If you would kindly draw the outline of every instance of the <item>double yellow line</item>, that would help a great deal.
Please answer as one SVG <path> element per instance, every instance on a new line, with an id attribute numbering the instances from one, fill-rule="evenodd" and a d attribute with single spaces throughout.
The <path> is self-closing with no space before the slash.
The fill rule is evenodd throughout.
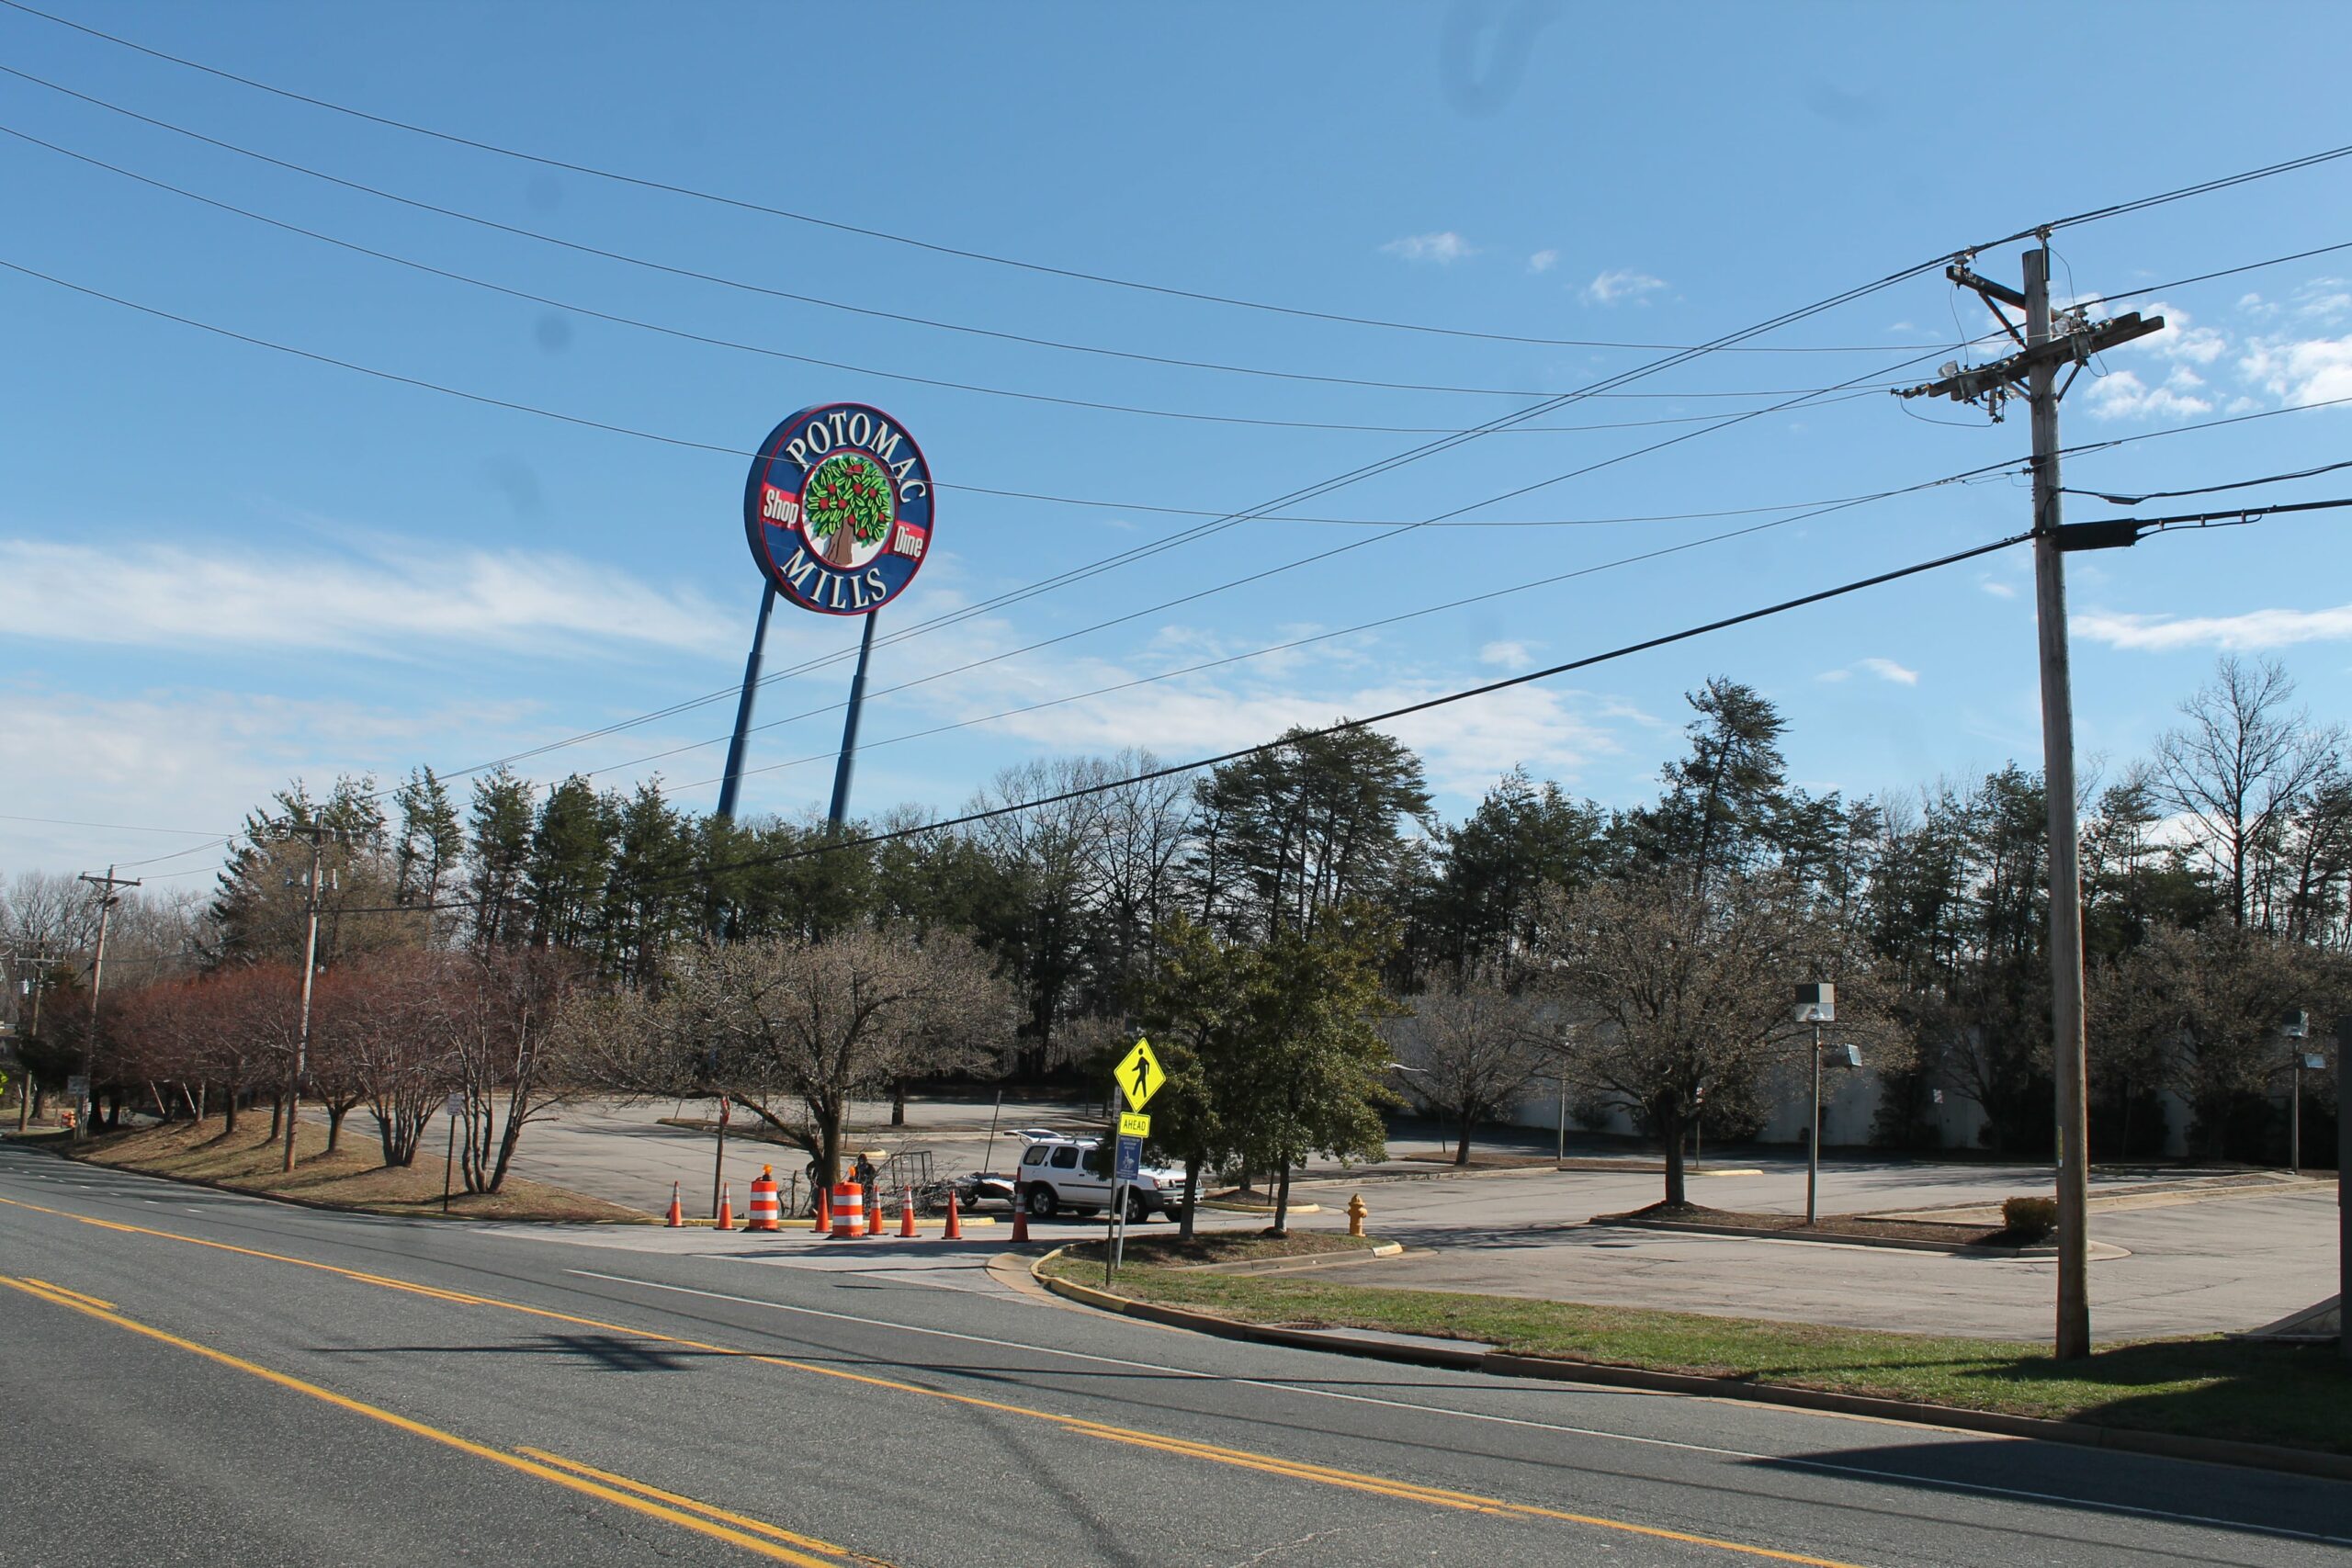
<path id="1" fill-rule="evenodd" d="M 85 1216 L 0 1197 L 0 1203 L 89 1224 L 305 1268 L 459 1305 L 498 1309 L 862 1385 L 1046 1422 L 1074 1434 L 1197 1461 L 1451 1510 L 1578 1526 L 1811 1568 L 1862 1568 L 1850 1562 L 1430 1486 L 1133 1428 L 735 1348 L 715 1345 L 498 1299 L 444 1290 L 307 1259 Z M 58 1287 L 0 1277 L 0 1282 L 74 1308 L 136 1332 L 428 1438 L 785 1561 L 807 1563 L 819 1560 L 792 1554 L 780 1540 L 870 1565 L 878 1561 L 527 1448 L 511 1456 L 140 1324 Z"/>
<path id="2" fill-rule="evenodd" d="M 1 1285 L 78 1312 L 125 1330 L 448 1448 L 739 1547 L 766 1558 L 808 1568 L 842 1568 L 845 1562 L 887 1568 L 879 1560 L 531 1448 L 509 1453 L 129 1318 L 92 1297 L 31 1279 L 0 1276 Z"/>

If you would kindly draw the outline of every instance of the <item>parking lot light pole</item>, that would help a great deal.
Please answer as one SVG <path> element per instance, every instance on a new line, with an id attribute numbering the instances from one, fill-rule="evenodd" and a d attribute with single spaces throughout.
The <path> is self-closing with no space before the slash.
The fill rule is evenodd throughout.
<path id="1" fill-rule="evenodd" d="M 1827 982 L 1798 983 L 1794 987 L 1794 1016 L 1797 1021 L 1812 1025 L 1811 1061 L 1811 1127 L 1809 1135 L 1805 1218 L 1807 1227 L 1816 1224 L 1821 1116 L 1821 1060 L 1823 1026 L 1835 1020 L 1835 986 Z"/>
<path id="2" fill-rule="evenodd" d="M 2289 1173 L 2300 1172 L 2301 1087 L 2303 1069 L 2315 1060 L 2306 1053 L 2303 1043 L 2309 1036 L 2309 1021 L 2306 1013 L 2299 1009 L 2286 1013 L 2281 1021 L 2280 1032 L 2289 1046 L 2291 1072 Z"/>

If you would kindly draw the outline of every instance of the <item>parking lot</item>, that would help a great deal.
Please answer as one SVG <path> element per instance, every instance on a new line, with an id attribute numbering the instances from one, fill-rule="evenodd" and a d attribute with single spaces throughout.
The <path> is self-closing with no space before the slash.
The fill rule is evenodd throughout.
<path id="1" fill-rule="evenodd" d="M 2047 1258 L 1968 1257 L 1828 1243 L 1694 1235 L 1589 1225 L 1591 1216 L 1641 1208 L 1662 1195 L 1660 1175 L 1636 1159 L 1610 1169 L 1456 1171 L 1402 1156 L 1434 1152 L 1435 1140 L 1408 1134 L 1394 1141 L 1388 1163 L 1352 1171 L 1314 1166 L 1294 1184 L 1301 1227 L 1344 1226 L 1347 1197 L 1361 1191 L 1371 1209 L 1371 1229 L 1407 1243 L 1404 1257 L 1349 1268 L 1350 1281 L 1695 1311 L 1928 1333 L 2038 1339 L 2049 1331 L 2056 1265 Z M 2313 1304 L 2334 1292 L 2334 1189 L 2322 1183 L 2199 1192 L 2165 1191 L 2177 1171 L 2100 1172 L 2094 1188 L 2092 1299 L 2101 1338 L 2250 1330 Z M 707 1213 L 715 1143 L 708 1134 L 660 1124 L 663 1115 L 707 1116 L 709 1107 L 598 1104 L 570 1107 L 558 1121 L 531 1128 L 517 1159 L 520 1173 L 655 1213 L 679 1182 L 690 1215 Z M 980 1232 L 960 1248 L 933 1241 L 866 1243 L 847 1256 L 796 1228 L 780 1236 L 718 1238 L 707 1232 L 604 1233 L 597 1245 L 708 1252 L 792 1266 L 882 1272 L 952 1288 L 998 1290 L 983 1266 L 1009 1234 L 1001 1225 Z M 1891 1213 L 1985 1203 L 2049 1188 L 2046 1167 L 1835 1156 L 1823 1168 L 1824 1212 Z M 989 1104 L 914 1102 L 906 1126 L 853 1139 L 866 1149 L 929 1148 L 940 1175 L 1013 1166 L 1012 1126 L 1085 1126 L 1093 1109 L 1067 1103 L 1007 1105 L 989 1158 Z M 1691 1181 L 1693 1201 L 1725 1209 L 1799 1213 L 1804 1197 L 1803 1160 L 1743 1151 L 1735 1164 L 1702 1166 Z M 730 1136 L 725 1163 L 738 1213 L 763 1163 L 787 1176 L 806 1161 L 797 1149 Z M 1101 1221 L 1061 1219 L 1036 1226 L 1040 1239 L 1094 1234 Z M 1258 1215 L 1203 1210 L 1201 1224 L 1219 1228 L 1262 1225 Z"/>

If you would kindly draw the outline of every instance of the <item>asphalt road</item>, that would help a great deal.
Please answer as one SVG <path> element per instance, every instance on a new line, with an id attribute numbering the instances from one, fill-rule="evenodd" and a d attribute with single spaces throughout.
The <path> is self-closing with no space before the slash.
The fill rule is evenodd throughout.
<path id="1" fill-rule="evenodd" d="M 1040 1302 L 948 1259 L 942 1243 L 781 1267 L 813 1256 L 706 1235 L 697 1253 L 609 1244 L 611 1235 L 334 1216 L 75 1166 L 0 1145 L 0 1310 L 8 1510 L 0 1562 L 34 1568 L 135 1564 L 801 1562 L 1098 1564 L 1708 1563 L 1951 1564 L 2341 1563 L 2352 1560 L 2352 1485 L 1718 1402 L 1483 1378 L 1212 1340 Z"/>

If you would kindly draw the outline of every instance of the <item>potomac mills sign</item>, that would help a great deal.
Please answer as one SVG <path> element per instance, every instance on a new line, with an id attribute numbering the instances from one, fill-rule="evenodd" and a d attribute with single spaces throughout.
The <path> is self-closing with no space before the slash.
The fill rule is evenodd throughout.
<path id="1" fill-rule="evenodd" d="M 934 524 L 934 488 L 926 459 L 913 437 L 892 417 L 865 403 L 835 402 L 808 407 L 779 423 L 758 447 L 745 485 L 743 513 L 747 542 L 765 584 L 718 807 L 720 817 L 733 817 L 771 608 L 778 592 L 807 610 L 865 619 L 829 817 L 835 827 L 843 822 L 876 611 L 909 586 L 929 550 Z"/>
<path id="2" fill-rule="evenodd" d="M 836 615 L 865 615 L 892 599 L 910 581 L 924 558 L 933 528 L 933 497 L 930 471 L 919 446 L 893 419 L 866 404 L 833 402 L 806 409 L 779 423 L 763 444 L 752 467 L 745 491 L 745 526 L 753 558 L 773 586 L 806 608 Z"/>

